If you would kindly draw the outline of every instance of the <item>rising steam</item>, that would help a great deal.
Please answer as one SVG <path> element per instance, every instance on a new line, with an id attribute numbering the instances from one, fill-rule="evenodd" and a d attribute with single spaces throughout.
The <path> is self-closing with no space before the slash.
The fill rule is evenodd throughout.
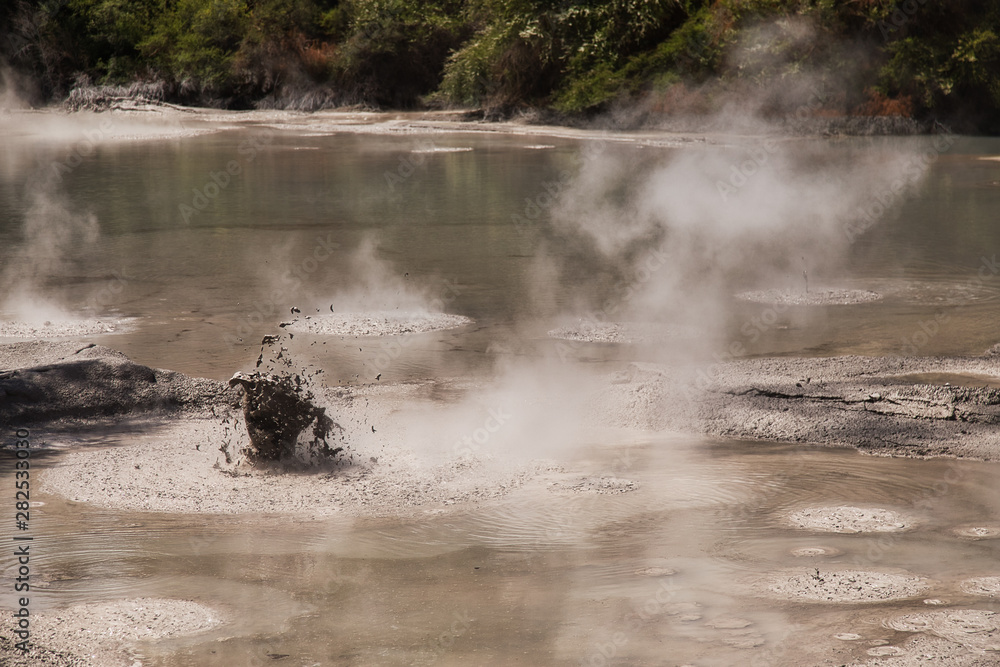
<path id="1" fill-rule="evenodd" d="M 55 302 L 48 296 L 47 281 L 66 274 L 79 250 L 95 244 L 99 236 L 99 224 L 93 213 L 74 213 L 64 196 L 52 194 L 41 189 L 30 193 L 31 203 L 25 214 L 22 228 L 23 242 L 6 264 L 2 272 L 4 291 L 0 308 L 10 318 L 33 324 L 74 320 L 72 312 L 63 304 Z"/>

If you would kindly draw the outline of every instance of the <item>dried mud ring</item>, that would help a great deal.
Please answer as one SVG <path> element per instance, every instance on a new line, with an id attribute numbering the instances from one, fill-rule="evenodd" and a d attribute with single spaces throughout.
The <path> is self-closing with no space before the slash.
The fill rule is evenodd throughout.
<path id="1" fill-rule="evenodd" d="M 47 321 L 40 323 L 32 323 L 20 321 L 0 321 L 0 338 L 23 340 L 29 340 L 63 338 L 76 338 L 90 336 L 124 333 L 131 330 L 134 318 L 94 318 L 77 320 L 57 321 Z"/>
<path id="2" fill-rule="evenodd" d="M 672 568 L 652 566 L 638 569 L 634 571 L 635 575 L 650 577 L 664 577 L 676 574 L 676 570 Z"/>
<path id="3" fill-rule="evenodd" d="M 988 539 L 1000 537 L 1000 527 L 996 526 L 966 526 L 953 529 L 953 533 L 961 537 L 976 539 Z"/>
<path id="4" fill-rule="evenodd" d="M 969 609 L 949 609 L 914 613 L 898 616 L 883 623 L 888 628 L 899 632 L 920 633 L 929 633 L 960 645 L 966 649 L 978 654 L 1000 651 L 1000 615 L 992 611 Z"/>
<path id="5" fill-rule="evenodd" d="M 987 576 L 985 577 L 976 577 L 963 580 L 960 584 L 961 590 L 968 594 L 985 597 L 1000 597 L 1000 576 Z"/>
<path id="6" fill-rule="evenodd" d="M 883 298 L 880 293 L 869 290 L 847 290 L 835 289 L 803 291 L 796 291 L 772 289 L 741 292 L 735 295 L 739 300 L 768 305 L 797 306 L 853 305 L 877 301 Z"/>
<path id="7" fill-rule="evenodd" d="M 831 507 L 805 508 L 787 515 L 786 522 L 796 528 L 821 532 L 844 533 L 895 532 L 905 531 L 912 527 L 913 521 L 894 511 L 876 508 L 864 508 L 848 506 Z"/>
<path id="8" fill-rule="evenodd" d="M 900 600 L 915 597 L 928 588 L 926 580 L 914 575 L 854 570 L 829 571 L 815 570 L 778 574 L 766 578 L 759 590 L 766 596 L 796 601 L 835 604 Z"/>
<path id="9" fill-rule="evenodd" d="M 791 550 L 790 554 L 796 557 L 829 557 L 841 555 L 842 551 L 833 547 L 817 546 L 811 547 L 804 547 Z"/>
<path id="10" fill-rule="evenodd" d="M 375 337 L 424 333 L 461 327 L 473 323 L 472 319 L 462 316 L 442 313 L 424 314 L 413 314 L 374 311 L 365 313 L 337 313 L 330 315 L 312 316 L 294 321 L 286 327 L 289 331 L 321 335 L 363 337 Z"/>
<path id="11" fill-rule="evenodd" d="M 60 610 L 45 613 L 46 624 L 72 626 L 72 632 L 94 635 L 105 634 L 113 627 L 117 639 L 125 641 L 139 641 L 165 638 L 197 633 L 216 626 L 223 622 L 217 613 L 210 608 L 195 601 L 151 598 L 135 598 L 106 602 L 84 603 Z"/>

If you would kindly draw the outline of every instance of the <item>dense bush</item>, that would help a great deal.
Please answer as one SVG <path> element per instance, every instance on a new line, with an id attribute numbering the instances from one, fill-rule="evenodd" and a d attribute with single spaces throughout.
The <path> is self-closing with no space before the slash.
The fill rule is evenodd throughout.
<path id="1" fill-rule="evenodd" d="M 183 102 L 232 106 L 294 106 L 305 108 L 344 103 L 399 107 L 422 104 L 478 106 L 502 115 L 522 107 L 550 107 L 568 114 L 586 114 L 641 100 L 646 108 L 665 113 L 706 113 L 739 99 L 764 115 L 783 115 L 806 106 L 816 115 L 907 114 L 955 122 L 960 127 L 1000 131 L 1000 0 L 957 0 L 948 4 L 917 0 L 565 0 L 133 0 L 8 0 L 0 3 L 0 57 L 20 76 L 3 75 L 0 80 L 20 80 L 38 102 L 62 98 L 81 83 L 103 84 L 156 83 L 172 98 Z"/>

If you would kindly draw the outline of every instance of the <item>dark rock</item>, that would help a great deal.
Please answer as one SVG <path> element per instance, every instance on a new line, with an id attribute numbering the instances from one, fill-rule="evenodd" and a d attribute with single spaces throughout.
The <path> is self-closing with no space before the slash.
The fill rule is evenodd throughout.
<path id="1" fill-rule="evenodd" d="M 0 372 L 0 422 L 13 425 L 27 424 L 66 418 L 85 419 L 173 410 L 207 410 L 224 400 L 229 390 L 222 382 L 188 377 L 176 372 L 154 369 L 133 362 L 119 352 L 98 346 L 75 347 L 75 351 L 52 344 L 51 348 L 37 349 L 25 345 L 25 350 L 37 353 L 33 360 L 49 362 Z M 10 350 L 4 350 L 6 357 L 11 356 Z"/>

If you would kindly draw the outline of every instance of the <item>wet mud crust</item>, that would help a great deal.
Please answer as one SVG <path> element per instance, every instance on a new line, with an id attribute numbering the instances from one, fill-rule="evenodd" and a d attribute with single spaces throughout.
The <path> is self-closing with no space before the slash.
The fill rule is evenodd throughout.
<path id="1" fill-rule="evenodd" d="M 164 640 L 202 632 L 220 625 L 224 620 L 219 613 L 194 601 L 153 598 L 132 598 L 80 604 L 32 615 L 32 635 L 27 653 L 20 651 L 9 637 L 0 636 L 0 665 L 15 667 L 130 667 L 138 663 L 131 648 L 136 642 Z"/>

